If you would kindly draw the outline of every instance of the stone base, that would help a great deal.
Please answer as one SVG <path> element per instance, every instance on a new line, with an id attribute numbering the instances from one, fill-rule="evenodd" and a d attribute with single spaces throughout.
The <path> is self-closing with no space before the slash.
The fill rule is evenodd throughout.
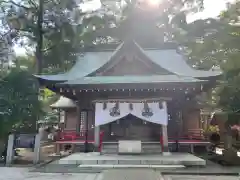
<path id="1" fill-rule="evenodd" d="M 173 165 L 194 166 L 204 166 L 206 165 L 206 161 L 191 154 L 187 153 L 173 153 L 170 155 L 165 156 L 165 155 L 160 154 L 156 155 L 157 154 L 151 155 L 125 155 L 111 154 L 102 155 L 95 153 L 75 153 L 67 157 L 65 157 L 59 160 L 59 164 L 91 165 L 126 165 L 130 166 L 139 165 Z"/>
<path id="2" fill-rule="evenodd" d="M 125 140 L 122 140 L 118 141 L 118 153 L 121 154 L 140 154 L 141 152 L 142 147 L 141 146 L 141 141 Z"/>
<path id="3" fill-rule="evenodd" d="M 173 154 L 170 152 L 162 152 L 162 155 L 165 156 L 171 156 Z"/>

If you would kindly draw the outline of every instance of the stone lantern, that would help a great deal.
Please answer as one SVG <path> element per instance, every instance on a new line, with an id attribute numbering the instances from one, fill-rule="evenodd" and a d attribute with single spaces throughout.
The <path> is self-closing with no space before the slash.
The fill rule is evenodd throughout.
<path id="1" fill-rule="evenodd" d="M 61 96 L 58 101 L 57 100 L 54 104 L 50 105 L 51 108 L 56 109 L 59 111 L 59 123 L 61 127 L 62 129 L 65 123 L 66 125 L 66 111 L 69 109 L 73 109 L 77 107 L 75 102 L 72 100 L 63 96 Z"/>

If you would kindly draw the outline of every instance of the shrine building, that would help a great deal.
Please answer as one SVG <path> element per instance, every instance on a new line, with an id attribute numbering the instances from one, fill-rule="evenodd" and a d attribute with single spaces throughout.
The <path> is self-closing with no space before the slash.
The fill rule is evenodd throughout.
<path id="1" fill-rule="evenodd" d="M 62 110 L 61 116 L 64 123 L 64 132 L 76 132 L 82 140 L 86 140 L 98 147 L 103 143 L 115 143 L 121 140 L 137 140 L 143 143 L 152 142 L 159 143 L 162 147 L 162 151 L 169 152 L 168 146 L 170 141 L 178 139 L 197 139 L 201 142 L 202 134 L 201 130 L 202 128 L 200 117 L 200 108 L 195 97 L 205 91 L 213 87 L 221 72 L 212 70 L 206 71 L 194 69 L 186 63 L 186 57 L 178 52 L 176 43 L 170 42 L 164 42 L 161 37 L 159 41 L 155 41 L 159 36 L 153 34 L 149 35 L 149 30 L 144 30 L 136 34 L 136 16 L 133 23 L 124 23 L 131 27 L 128 32 L 135 35 L 120 38 L 121 42 L 106 48 L 96 48 L 90 49 L 80 56 L 74 66 L 67 72 L 61 74 L 49 75 L 37 75 L 40 84 L 44 86 L 66 98 L 64 105 L 55 104 L 55 108 L 58 108 Z M 139 38 L 141 34 L 145 39 Z M 149 38 L 145 38 L 148 33 Z M 101 137 L 100 132 L 104 132 Z"/>

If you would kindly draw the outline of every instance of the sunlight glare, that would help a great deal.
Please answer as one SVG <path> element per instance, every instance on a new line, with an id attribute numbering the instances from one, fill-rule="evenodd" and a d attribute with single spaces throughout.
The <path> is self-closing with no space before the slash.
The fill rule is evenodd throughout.
<path id="1" fill-rule="evenodd" d="M 152 6 L 158 6 L 161 2 L 163 0 L 147 0 L 149 5 Z"/>

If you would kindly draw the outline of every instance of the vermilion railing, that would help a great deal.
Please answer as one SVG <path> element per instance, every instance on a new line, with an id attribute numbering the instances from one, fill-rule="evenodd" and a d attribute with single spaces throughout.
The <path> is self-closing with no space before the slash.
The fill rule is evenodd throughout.
<path id="1" fill-rule="evenodd" d="M 99 152 L 103 151 L 102 150 L 102 146 L 104 133 L 102 130 L 99 135 Z"/>
<path id="2" fill-rule="evenodd" d="M 160 136 L 160 141 L 162 152 L 164 151 L 163 138 L 163 136 Z"/>
<path id="3" fill-rule="evenodd" d="M 78 133 L 79 132 L 74 131 L 70 131 L 64 130 L 66 131 L 61 132 L 59 137 L 58 140 L 59 141 L 66 141 L 81 140 L 85 141 L 86 139 L 86 131 L 82 131 Z M 93 141 L 94 139 L 94 129 L 93 131 L 92 129 L 88 131 L 87 138 L 88 141 Z"/>
<path id="4" fill-rule="evenodd" d="M 86 131 L 82 131 L 79 133 L 78 133 L 75 131 L 63 131 L 65 132 L 61 132 L 59 136 L 58 141 L 81 141 L 81 140 L 85 142 L 86 138 Z M 104 133 L 102 130 L 99 134 L 99 145 L 98 149 L 100 153 L 102 150 L 102 145 L 103 141 Z M 87 140 L 93 142 L 94 142 L 94 130 L 90 129 L 92 130 L 88 131 L 88 135 Z"/>

